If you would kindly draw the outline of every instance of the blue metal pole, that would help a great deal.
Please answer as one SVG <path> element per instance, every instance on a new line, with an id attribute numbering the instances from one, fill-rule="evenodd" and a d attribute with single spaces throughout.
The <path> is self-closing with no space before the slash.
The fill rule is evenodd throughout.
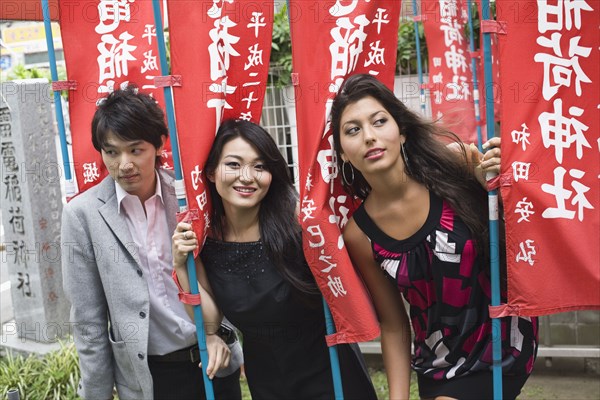
<path id="1" fill-rule="evenodd" d="M 416 45 L 417 61 L 417 67 L 419 84 L 420 92 L 420 103 L 421 112 L 424 116 L 426 112 L 426 102 L 425 91 L 423 87 L 423 77 L 421 57 L 420 41 L 419 34 L 418 23 L 415 19 L 414 21 L 415 41 Z M 417 0 L 412 0 L 413 10 L 413 17 L 417 18 L 418 14 Z"/>
<path id="2" fill-rule="evenodd" d="M 343 400 L 344 396 L 343 391 L 339 358 L 337 350 L 337 346 L 330 346 L 329 349 L 330 360 L 334 387 L 334 394 L 336 400 Z M 324 315 L 325 315 L 326 331 L 327 335 L 335 334 L 336 330 L 332 316 L 329 308 L 324 298 L 323 297 Z"/>
<path id="3" fill-rule="evenodd" d="M 480 97 L 478 80 L 477 75 L 477 61 L 475 57 L 472 57 L 471 59 L 473 78 L 473 93 L 474 103 L 475 117 L 477 124 L 477 135 L 478 145 L 479 151 L 483 151 L 482 146 L 483 142 L 481 125 L 480 124 L 481 120 L 480 111 Z M 474 42 L 474 35 L 472 15 L 472 0 L 467 0 L 468 14 L 468 22 L 470 35 L 469 36 L 469 44 L 471 53 L 474 53 L 475 49 Z"/>
<path id="4" fill-rule="evenodd" d="M 340 364 L 337 350 L 337 346 L 329 346 L 329 352 L 332 375 L 334 390 L 334 395 L 336 400 L 344 400 Z M 326 335 L 333 335 L 336 331 L 335 325 L 329 308 L 323 296 L 322 299 L 326 325 Z M 290 9 L 289 4 L 289 0 L 286 0 L 286 3 L 288 15 L 288 21 L 290 20 L 289 16 Z"/>
<path id="5" fill-rule="evenodd" d="M 72 177 L 70 161 L 67 144 L 65 127 L 61 99 L 61 90 L 54 90 L 53 93 L 56 117 L 61 149 L 61 153 L 63 161 L 63 167 L 65 175 L 65 186 L 67 198 L 74 196 L 77 191 Z M 58 76 L 52 30 L 50 15 L 49 4 L 48 0 L 41 0 L 46 40 L 48 51 L 52 83 L 58 81 Z"/>
<path id="6" fill-rule="evenodd" d="M 488 197 L 490 214 L 489 228 L 490 232 L 491 285 L 492 289 L 492 294 L 491 305 L 496 306 L 500 305 L 499 231 L 498 218 L 498 190 L 489 191 Z M 492 66 L 491 47 L 491 40 L 490 33 L 483 33 L 484 58 L 484 67 L 486 106 L 486 123 L 488 136 L 495 131 Z M 495 317 L 492 321 L 493 361 L 493 387 L 494 400 L 502 400 L 502 387 L 501 320 Z M 489 0 L 482 0 L 482 10 L 481 21 L 490 20 L 490 7 Z"/>
<path id="7" fill-rule="evenodd" d="M 164 86 L 164 94 L 169 134 L 172 151 L 175 176 L 176 180 L 175 185 L 177 198 L 180 211 L 187 211 L 187 203 L 179 153 L 178 137 L 176 128 L 173 104 L 172 90 L 170 86 Z M 209 361 L 201 305 L 197 305 L 193 307 L 198 342 L 202 367 L 202 373 L 207 400 L 215 400 L 213 385 L 206 372 Z M 162 0 L 152 0 L 154 15 L 161 70 L 163 76 L 169 75 L 169 69 L 166 56 L 166 50 L 160 4 Z M 192 253 L 188 253 L 187 266 L 191 293 L 195 294 L 199 293 L 195 262 Z"/>

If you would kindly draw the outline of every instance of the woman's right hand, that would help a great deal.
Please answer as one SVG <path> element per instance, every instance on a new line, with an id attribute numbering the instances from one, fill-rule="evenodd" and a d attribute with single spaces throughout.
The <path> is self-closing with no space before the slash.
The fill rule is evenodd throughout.
<path id="1" fill-rule="evenodd" d="M 195 250 L 198 246 L 196 235 L 192 229 L 192 225 L 184 222 L 179 222 L 172 237 L 172 246 L 173 262 L 174 268 L 185 268 L 188 253 Z"/>

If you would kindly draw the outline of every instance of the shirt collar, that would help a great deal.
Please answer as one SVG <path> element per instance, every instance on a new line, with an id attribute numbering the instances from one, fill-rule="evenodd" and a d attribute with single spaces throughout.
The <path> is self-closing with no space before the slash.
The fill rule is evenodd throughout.
<path id="1" fill-rule="evenodd" d="M 128 197 L 137 197 L 132 195 L 127 192 L 115 181 L 115 187 L 118 204 L 118 208 L 117 210 L 120 215 L 121 209 L 121 205 L 124 199 Z M 160 200 L 164 204 L 162 193 L 162 188 L 160 182 L 160 178 L 158 173 L 159 172 L 155 170 L 156 181 L 155 194 Z"/>

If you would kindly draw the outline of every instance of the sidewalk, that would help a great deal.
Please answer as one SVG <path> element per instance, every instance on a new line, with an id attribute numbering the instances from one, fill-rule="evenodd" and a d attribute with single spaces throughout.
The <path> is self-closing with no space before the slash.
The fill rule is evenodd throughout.
<path id="1" fill-rule="evenodd" d="M 552 366 L 546 366 L 546 358 L 538 358 L 535 365 L 533 373 L 526 384 L 519 399 L 522 400 L 551 400 L 555 399 L 566 400 L 596 400 L 600 399 L 600 371 L 598 367 L 600 360 L 596 359 L 570 358 L 552 358 Z"/>
<path id="2" fill-rule="evenodd" d="M 547 357 L 538 357 L 532 374 L 522 391 L 519 400 L 600 400 L 600 358 L 555 357 L 551 359 Z M 383 368 L 381 354 L 364 354 L 368 366 L 380 372 Z M 552 361 L 547 364 L 548 359 Z"/>

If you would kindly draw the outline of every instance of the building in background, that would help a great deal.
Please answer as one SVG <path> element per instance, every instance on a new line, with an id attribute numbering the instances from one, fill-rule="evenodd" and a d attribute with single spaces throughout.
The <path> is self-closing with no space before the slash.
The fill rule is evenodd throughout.
<path id="1" fill-rule="evenodd" d="M 43 22 L 21 21 L 1 21 L 0 26 L 0 68 L 4 80 L 17 65 L 22 65 L 26 68 L 36 68 L 45 69 L 49 68 L 49 61 Z M 64 60 L 60 30 L 59 26 L 57 22 L 52 22 L 52 29 L 56 58 L 58 64 L 64 66 Z"/>

